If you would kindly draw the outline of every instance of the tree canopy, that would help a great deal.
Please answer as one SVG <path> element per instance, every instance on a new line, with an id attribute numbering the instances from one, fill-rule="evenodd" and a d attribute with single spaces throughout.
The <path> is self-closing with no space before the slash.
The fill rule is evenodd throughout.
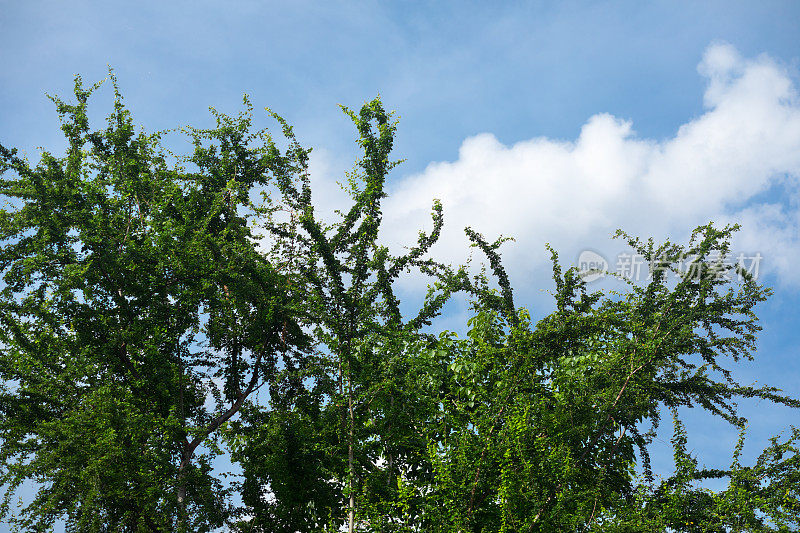
<path id="1" fill-rule="evenodd" d="M 472 227 L 464 231 L 488 263 L 479 273 L 440 262 L 430 255 L 445 220 L 440 202 L 432 199 L 432 230 L 396 257 L 379 238 L 397 121 L 378 98 L 346 113 L 356 128 L 361 156 L 344 184 L 352 200 L 330 221 L 316 213 L 309 172 L 309 155 L 284 119 L 272 112 L 283 139 L 253 127 L 249 98 L 237 117 L 212 110 L 216 125 L 211 129 L 183 128 L 191 149 L 175 156 L 161 145 L 163 134 L 138 132 L 112 75 L 114 105 L 103 128 L 90 127 L 88 100 L 99 84 L 86 88 L 77 77 L 72 104 L 52 97 L 68 147 L 61 157 L 44 151 L 36 165 L 0 144 L 0 192 L 7 204 L 0 212 L 0 484 L 3 494 L 0 517 L 27 531 L 48 531 L 61 519 L 75 532 L 208 531 L 220 528 L 245 532 L 382 531 L 791 531 L 800 527 L 800 428 L 774 438 L 753 465 L 741 463 L 746 421 L 737 410 L 738 399 L 755 398 L 798 408 L 800 403 L 772 387 L 742 385 L 733 378 L 736 362 L 753 358 L 759 325 L 756 308 L 771 292 L 740 267 L 724 262 L 735 227 L 701 226 L 684 245 L 617 235 L 651 264 L 652 277 L 619 293 L 592 292 L 575 268 L 563 269 L 553 249 L 554 311 L 537 321 L 518 305 L 499 252 L 504 239 L 491 242 Z M 695 405 L 741 429 L 728 469 L 709 469 L 689 453 L 679 408 Z M 672 413 L 674 471 L 653 473 L 649 449 L 664 412 Z M 444 306 L 458 292 L 470 299 L 472 314 L 463 337 L 435 326 Z M 396 281 L 412 269 L 429 280 L 429 290 L 417 308 L 401 303 Z M 227 455 L 242 472 L 226 483 L 213 460 Z M 18 508 L 14 496 L 28 481 L 37 484 L 35 497 Z M 727 481 L 727 488 L 713 492 L 702 483 L 712 478 Z M 690 274 L 678 268 L 685 257 L 694 258 Z"/>

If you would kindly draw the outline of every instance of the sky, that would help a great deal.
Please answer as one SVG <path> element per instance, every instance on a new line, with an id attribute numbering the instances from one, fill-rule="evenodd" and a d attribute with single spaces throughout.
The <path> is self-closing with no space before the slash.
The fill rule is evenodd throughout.
<path id="1" fill-rule="evenodd" d="M 267 106 L 289 120 L 303 145 L 311 146 L 314 189 L 322 210 L 332 211 L 345 199 L 335 183 L 356 160 L 355 129 L 337 105 L 356 107 L 377 96 L 399 116 L 396 156 L 405 160 L 391 175 L 382 236 L 395 251 L 414 241 L 418 230 L 426 226 L 434 197 L 444 205 L 445 231 L 433 254 L 458 264 L 469 256 L 462 228 L 468 224 L 492 239 L 504 234 L 515 239 L 502 247 L 519 303 L 541 317 L 552 308 L 548 242 L 572 265 L 587 250 L 600 255 L 612 271 L 625 265 L 630 251 L 609 237 L 618 227 L 637 236 L 684 241 L 696 226 L 709 222 L 742 224 L 732 249 L 758 268 L 759 278 L 776 292 L 759 310 L 763 327 L 756 362 L 744 365 L 737 374 L 744 382 L 770 383 L 800 397 L 800 327 L 800 139 L 800 3 L 791 1 L 627 2 L 285 2 L 227 1 L 122 2 L 0 1 L 0 143 L 21 148 L 34 158 L 39 146 L 56 151 L 63 146 L 54 109 L 46 94 L 69 96 L 76 73 L 88 83 L 104 79 L 112 66 L 134 119 L 149 131 L 211 124 L 209 105 L 229 114 L 240 111 L 243 93 L 249 93 L 257 110 Z M 721 466 L 728 463 L 736 430 L 689 412 L 689 446 Z M 752 421 L 746 455 L 755 456 L 769 436 L 798 421 L 798 414 L 764 404 L 743 404 Z M 464 306 L 452 305 L 441 324 L 457 329 L 464 319 Z M 93 116 L 100 121 L 112 97 L 107 87 L 99 91 Z M 403 288 L 411 298 L 421 292 L 424 281 L 410 277 Z M 261 112 L 256 123 L 275 126 Z"/>

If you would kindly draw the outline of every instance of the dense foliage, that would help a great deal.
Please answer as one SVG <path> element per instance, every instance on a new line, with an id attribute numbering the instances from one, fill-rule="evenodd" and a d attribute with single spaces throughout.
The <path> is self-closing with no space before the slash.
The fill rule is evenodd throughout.
<path id="1" fill-rule="evenodd" d="M 309 155 L 280 116 L 284 149 L 265 131 L 253 129 L 251 106 L 235 118 L 213 111 L 216 128 L 185 130 L 192 148 L 176 159 L 160 146 L 161 135 L 137 132 L 112 77 L 116 102 L 104 129 L 91 130 L 87 116 L 88 90 L 76 79 L 74 104 L 53 98 L 69 148 L 61 158 L 44 151 L 36 166 L 0 144 L 0 193 L 7 202 L 0 214 L 0 454 L 1 516 L 26 531 L 47 531 L 59 520 L 80 532 L 207 531 L 222 527 L 241 532 L 370 531 L 792 531 L 800 527 L 800 429 L 774 440 L 752 466 L 740 463 L 746 422 L 735 409 L 738 398 L 757 398 L 800 408 L 774 388 L 743 386 L 731 377 L 734 363 L 753 356 L 758 325 L 755 309 L 770 293 L 739 267 L 723 262 L 734 228 L 698 227 L 687 246 L 641 240 L 618 234 L 652 266 L 651 279 L 620 294 L 591 293 L 575 269 L 563 270 L 554 251 L 555 311 L 537 322 L 517 304 L 496 243 L 467 227 L 467 237 L 487 259 L 487 270 L 475 275 L 429 257 L 444 222 L 440 203 L 432 202 L 433 229 L 398 257 L 380 242 L 381 213 L 396 124 L 378 99 L 345 113 L 353 120 L 363 155 L 345 183 L 352 200 L 336 221 L 323 220 L 315 211 L 308 170 Z M 696 405 L 742 429 L 728 469 L 704 469 L 688 451 L 678 408 Z M 648 451 L 664 411 L 673 413 L 674 473 L 654 476 Z M 473 303 L 466 336 L 435 330 L 435 320 L 453 294 L 461 292 Z M 401 302 L 395 282 L 410 269 L 430 278 L 429 292 L 416 310 Z M 241 472 L 230 485 L 211 464 L 216 456 L 228 455 Z M 36 498 L 16 508 L 15 493 L 28 482 L 36 483 Z M 709 478 L 728 480 L 726 489 L 714 492 L 702 485 Z M 685 257 L 694 258 L 690 274 L 678 268 Z"/>

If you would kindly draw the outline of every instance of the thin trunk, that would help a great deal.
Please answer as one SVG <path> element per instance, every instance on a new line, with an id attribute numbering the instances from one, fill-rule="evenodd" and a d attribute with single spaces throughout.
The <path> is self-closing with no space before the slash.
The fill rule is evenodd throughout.
<path id="1" fill-rule="evenodd" d="M 185 531 L 186 525 L 186 484 L 185 473 L 186 467 L 190 459 L 187 455 L 189 444 L 186 437 L 184 435 L 182 456 L 177 476 L 177 499 L 178 513 L 176 527 L 176 531 Z M 184 402 L 184 370 L 182 361 L 179 361 L 179 410 L 183 427 L 185 428 L 186 420 Z"/>
<path id="2" fill-rule="evenodd" d="M 350 373 L 348 370 L 348 420 L 349 424 L 348 439 L 348 455 L 349 477 L 349 486 L 348 533 L 354 533 L 355 507 L 354 478 L 354 423 L 353 402 L 352 383 Z"/>
<path id="3" fill-rule="evenodd" d="M 344 393 L 344 377 L 343 370 L 342 357 L 340 353 L 338 364 L 338 378 L 339 398 L 343 400 L 341 400 L 343 403 Z M 346 414 L 344 409 L 341 410 L 340 425 L 341 431 L 340 435 L 344 434 L 346 430 L 345 426 L 345 422 Z"/>
<path id="4" fill-rule="evenodd" d="M 219 415 L 208 424 L 201 434 L 197 435 L 191 442 L 184 438 L 184 446 L 177 476 L 177 492 L 178 516 L 177 531 L 181 532 L 186 531 L 186 471 L 190 464 L 195 451 L 204 440 L 238 412 L 246 399 L 254 390 L 258 381 L 260 363 L 263 355 L 259 353 L 256 357 L 253 367 L 253 373 L 246 389 L 240 393 L 237 399 L 226 412 Z"/>
<path id="5" fill-rule="evenodd" d="M 387 477 L 389 490 L 393 487 L 393 456 L 391 448 L 392 425 L 390 421 L 387 426 L 386 440 L 387 462 Z M 390 395 L 390 416 L 394 416 L 394 395 Z"/>
<path id="6" fill-rule="evenodd" d="M 186 442 L 181 463 L 180 462 L 177 478 L 178 489 L 177 490 L 177 498 L 178 512 L 176 528 L 176 532 L 183 533 L 186 531 L 187 524 L 186 501 L 186 494 L 187 490 L 186 483 L 186 469 L 190 462 L 193 450 L 189 451 L 188 442 Z"/>

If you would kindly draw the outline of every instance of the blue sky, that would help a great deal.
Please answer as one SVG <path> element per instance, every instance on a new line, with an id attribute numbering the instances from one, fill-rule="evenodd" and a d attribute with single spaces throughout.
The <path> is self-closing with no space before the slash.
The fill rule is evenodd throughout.
<path id="1" fill-rule="evenodd" d="M 414 237 L 434 196 L 442 199 L 449 226 L 437 253 L 456 262 L 466 257 L 459 229 L 468 221 L 491 237 L 505 233 L 518 239 L 506 251 L 519 302 L 532 307 L 537 317 L 548 310 L 545 241 L 553 244 L 569 262 L 586 248 L 603 253 L 612 265 L 623 249 L 607 239 L 617 226 L 635 234 L 683 239 L 694 226 L 711 220 L 744 224 L 737 251 L 763 254 L 762 279 L 776 288 L 776 296 L 761 308 L 765 326 L 757 362 L 741 369 L 743 379 L 774 384 L 800 396 L 798 351 L 800 264 L 800 76 L 800 2 L 511 2 L 504 4 L 469 2 L 80 2 L 2 0 L 0 20 L 0 142 L 36 153 L 36 146 L 61 147 L 55 112 L 45 93 L 68 96 L 75 73 L 89 81 L 102 80 L 111 64 L 136 121 L 150 130 L 209 123 L 208 105 L 230 113 L 239 111 L 243 92 L 250 93 L 257 109 L 267 105 L 288 119 L 303 143 L 315 147 L 312 169 L 322 205 L 331 209 L 341 199 L 333 183 L 354 161 L 353 129 L 336 104 L 355 107 L 377 95 L 400 116 L 396 155 L 408 160 L 394 171 L 385 238 L 396 247 Z M 690 413 L 690 445 L 725 464 L 736 432 Z M 746 413 L 754 415 L 750 453 L 756 453 L 767 436 L 798 420 L 797 414 L 765 405 L 745 405 Z M 453 305 L 445 322 L 455 328 L 464 311 Z M 97 97 L 99 118 L 110 98 L 106 89 Z M 409 295 L 418 291 L 418 280 L 408 281 Z"/>

